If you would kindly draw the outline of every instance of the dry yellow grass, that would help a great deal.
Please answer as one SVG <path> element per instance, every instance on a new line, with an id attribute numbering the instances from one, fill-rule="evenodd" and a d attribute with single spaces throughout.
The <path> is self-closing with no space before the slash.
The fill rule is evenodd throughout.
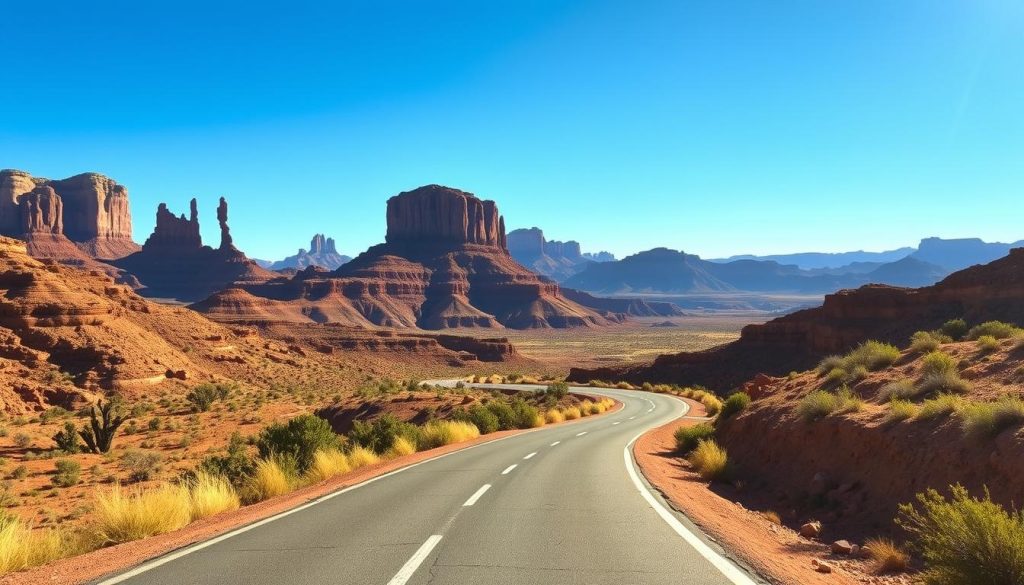
<path id="1" fill-rule="evenodd" d="M 467 441 L 479 437 L 480 433 L 476 426 L 468 422 L 457 421 L 435 420 L 423 425 L 421 437 L 422 446 L 425 450 L 445 445 Z"/>
<path id="2" fill-rule="evenodd" d="M 375 464 L 380 461 L 380 457 L 375 453 L 373 451 L 360 446 L 355 446 L 348 454 L 348 462 L 353 470 L 366 466 Z"/>
<path id="3" fill-rule="evenodd" d="M 412 454 L 418 451 L 415 444 L 404 436 L 397 436 L 388 452 L 388 457 L 391 458 L 399 457 Z"/>
<path id="4" fill-rule="evenodd" d="M 577 407 L 569 407 L 561 410 L 564 420 L 573 420 L 581 418 L 581 409 Z"/>
<path id="5" fill-rule="evenodd" d="M 554 424 L 562 422 L 565 420 L 565 417 L 561 411 L 557 409 L 550 409 L 544 415 L 546 423 L 550 424 Z"/>
<path id="6" fill-rule="evenodd" d="M 326 480 L 351 470 L 352 466 L 345 454 L 336 449 L 330 449 L 328 450 L 320 450 L 314 453 L 312 464 L 307 472 L 307 476 L 310 481 L 314 483 Z"/>
<path id="7" fill-rule="evenodd" d="M 865 546 L 871 559 L 873 560 L 873 572 L 880 574 L 903 572 L 909 568 L 909 555 L 901 548 L 890 540 L 879 538 L 875 538 L 866 540 Z"/>
<path id="8" fill-rule="evenodd" d="M 588 400 L 584 400 L 579 403 L 578 408 L 580 415 L 584 417 L 593 414 L 592 410 L 594 405 L 592 401 Z"/>
<path id="9" fill-rule="evenodd" d="M 262 459 L 257 462 L 256 469 L 248 483 L 245 495 L 246 501 L 250 503 L 257 502 L 288 493 L 293 489 L 293 482 L 281 465 L 275 459 Z"/>
<path id="10" fill-rule="evenodd" d="M 782 521 L 780 515 L 776 512 L 772 510 L 766 510 L 768 511 L 761 512 L 761 516 L 766 520 L 776 525 L 782 526 Z"/>
<path id="11" fill-rule="evenodd" d="M 690 455 L 688 460 L 698 474 L 703 478 L 707 480 L 713 480 L 721 478 L 725 473 L 728 463 L 727 451 L 711 439 L 699 441 L 698 445 Z"/>
<path id="12" fill-rule="evenodd" d="M 118 486 L 97 494 L 95 505 L 96 516 L 94 522 L 94 530 L 98 541 L 103 544 L 114 544 L 127 542 L 176 530 L 188 524 L 191 520 L 191 503 L 188 489 L 180 485 L 164 484 L 157 487 L 143 490 L 139 488 L 128 489 Z"/>
<path id="13" fill-rule="evenodd" d="M 34 530 L 17 517 L 5 517 L 0 522 L 0 575 L 44 564 L 50 561 L 67 556 L 70 552 L 61 534 L 56 529 Z"/>
<path id="14" fill-rule="evenodd" d="M 209 474 L 204 472 L 199 472 L 189 487 L 189 493 L 191 504 L 191 517 L 193 521 L 224 512 L 238 509 L 240 505 L 240 498 L 230 483 L 221 476 Z"/>

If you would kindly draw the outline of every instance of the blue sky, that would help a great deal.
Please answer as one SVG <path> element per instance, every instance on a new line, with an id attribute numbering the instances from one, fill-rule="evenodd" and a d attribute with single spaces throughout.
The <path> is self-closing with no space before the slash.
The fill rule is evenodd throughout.
<path id="1" fill-rule="evenodd" d="M 386 197 L 423 184 L 442 182 L 496 200 L 510 228 L 538 225 L 553 239 L 578 239 L 586 250 L 606 249 L 621 255 L 661 245 L 711 257 L 733 254 L 895 248 L 932 235 L 1008 241 L 1024 239 L 1024 4 L 1012 0 L 618 1 L 525 0 L 307 3 L 117 2 L 16 2 L 4 7 L 5 25 L 0 41 L 5 83 L 0 91 L 0 165 L 55 178 L 95 170 L 125 183 L 131 195 L 136 241 L 146 240 L 160 200 L 181 213 L 192 196 L 199 197 L 205 238 L 216 242 L 216 197 L 228 196 L 235 243 L 253 257 L 277 259 L 307 244 L 314 231 L 334 236 L 341 251 L 352 255 L 384 239 Z"/>

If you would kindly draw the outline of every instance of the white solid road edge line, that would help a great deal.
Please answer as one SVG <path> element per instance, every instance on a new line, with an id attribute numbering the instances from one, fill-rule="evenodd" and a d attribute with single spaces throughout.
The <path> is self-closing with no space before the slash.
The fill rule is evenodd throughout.
<path id="1" fill-rule="evenodd" d="M 491 488 L 491 484 L 485 484 L 472 495 L 463 505 L 463 507 L 473 506 L 484 494 L 487 490 Z"/>
<path id="2" fill-rule="evenodd" d="M 709 546 L 699 537 L 692 532 L 650 492 L 636 471 L 631 453 L 632 445 L 644 434 L 649 431 L 643 431 L 628 442 L 623 452 L 625 465 L 628 473 L 635 486 L 643 497 L 663 520 L 692 547 L 735 585 L 756 585 L 756 582 L 734 564 Z M 683 412 L 684 417 L 689 409 L 687 404 L 687 410 Z"/>
<path id="3" fill-rule="evenodd" d="M 505 475 L 509 473 L 516 468 L 518 464 L 513 464 L 509 466 L 505 469 L 505 470 L 501 472 L 501 475 Z"/>
<path id="4" fill-rule="evenodd" d="M 388 583 L 388 585 L 405 585 L 423 562 L 440 541 L 443 535 L 431 535 L 424 543 L 402 567 L 399 571 Z"/>

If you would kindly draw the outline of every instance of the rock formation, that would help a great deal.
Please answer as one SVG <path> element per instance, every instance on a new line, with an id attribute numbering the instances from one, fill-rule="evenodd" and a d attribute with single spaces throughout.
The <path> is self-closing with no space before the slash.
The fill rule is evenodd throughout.
<path id="1" fill-rule="evenodd" d="M 825 355 L 841 353 L 868 339 L 904 344 L 915 331 L 935 329 L 949 319 L 964 318 L 971 324 L 991 320 L 1024 323 L 1024 248 L 1017 248 L 1005 257 L 988 264 L 973 267 L 953 274 L 937 284 L 917 289 L 872 285 L 827 295 L 821 307 L 799 311 L 765 323 L 745 326 L 737 341 L 710 350 L 658 356 L 652 364 L 571 371 L 569 379 L 577 381 L 600 379 L 699 384 L 720 390 L 733 388 L 760 373 L 777 376 L 810 368 Z"/>
<path id="2" fill-rule="evenodd" d="M 158 206 L 154 230 L 140 251 L 112 262 L 116 266 L 130 273 L 141 283 L 140 294 L 147 296 L 192 301 L 204 298 L 215 292 L 240 284 L 251 284 L 265 281 L 278 276 L 259 266 L 233 245 L 227 221 L 227 202 L 221 197 L 217 212 L 221 235 L 220 246 L 216 249 L 203 245 L 199 228 L 197 199 L 191 199 L 189 217 L 174 215 L 163 202 Z"/>
<path id="3" fill-rule="evenodd" d="M 583 270 L 591 261 L 581 253 L 580 244 L 575 241 L 560 242 L 546 239 L 541 229 L 535 227 L 527 229 L 518 229 L 508 233 L 508 248 L 513 257 L 523 265 L 538 273 L 560 282 Z"/>
<path id="4" fill-rule="evenodd" d="M 69 259 L 79 261 L 89 257 L 107 259 L 121 257 L 139 249 L 131 238 L 131 222 L 127 190 L 121 185 L 103 175 L 87 173 L 61 180 L 36 178 L 22 171 L 2 170 L 0 174 L 0 234 L 25 239 L 28 243 L 28 251 L 34 255 L 62 260 Z"/>
<path id="5" fill-rule="evenodd" d="M 269 268 L 276 270 L 296 269 L 300 270 L 311 266 L 315 266 L 331 270 L 335 270 L 352 258 L 342 255 L 337 252 L 335 241 L 333 238 L 326 237 L 322 234 L 315 234 L 311 241 L 309 250 L 299 248 L 296 255 L 288 257 L 284 259 L 270 264 Z"/>
<path id="6" fill-rule="evenodd" d="M 433 185 L 396 195 L 387 201 L 387 242 L 373 247 L 330 274 L 309 267 L 290 279 L 243 286 L 214 295 L 193 307 L 218 319 L 309 321 L 369 327 L 375 326 L 432 329 L 459 327 L 509 327 L 516 328 L 593 326 L 611 322 L 608 317 L 565 298 L 556 284 L 523 268 L 508 253 L 503 221 L 495 203 L 455 189 Z"/>

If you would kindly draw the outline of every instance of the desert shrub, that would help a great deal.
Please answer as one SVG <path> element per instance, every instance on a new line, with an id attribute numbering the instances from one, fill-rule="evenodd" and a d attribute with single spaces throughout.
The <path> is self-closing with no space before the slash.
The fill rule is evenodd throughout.
<path id="1" fill-rule="evenodd" d="M 71 551 L 58 531 L 51 529 L 34 530 L 22 520 L 14 516 L 0 514 L 0 575 L 41 565 L 68 555 Z"/>
<path id="2" fill-rule="evenodd" d="M 889 409 L 886 415 L 886 420 L 893 422 L 903 421 L 914 417 L 917 413 L 917 407 L 910 401 L 903 399 L 893 398 L 889 404 Z"/>
<path id="3" fill-rule="evenodd" d="M 244 439 L 240 433 L 234 432 L 230 437 L 226 455 L 214 455 L 206 457 L 199 465 L 199 471 L 211 475 L 224 477 L 236 488 L 241 488 L 245 483 L 248 477 L 255 471 L 256 461 L 249 453 Z"/>
<path id="4" fill-rule="evenodd" d="M 32 445 L 33 441 L 32 437 L 26 433 L 17 433 L 14 437 L 14 442 L 16 446 L 23 449 L 28 447 Z"/>
<path id="5" fill-rule="evenodd" d="M 190 504 L 191 519 L 196 520 L 204 518 L 220 513 L 237 509 L 241 506 L 239 497 L 229 481 L 223 477 L 201 472 L 194 476 L 188 485 Z"/>
<path id="6" fill-rule="evenodd" d="M 836 367 L 827 373 L 824 378 L 823 385 L 831 387 L 840 385 L 846 381 L 847 377 L 847 373 L 845 369 Z"/>
<path id="7" fill-rule="evenodd" d="M 557 381 L 548 385 L 544 392 L 546 396 L 551 396 L 558 400 L 565 398 L 569 392 L 569 387 L 567 383 L 562 381 Z"/>
<path id="8" fill-rule="evenodd" d="M 275 455 L 284 455 L 294 458 L 299 473 L 304 473 L 312 463 L 313 454 L 319 450 L 342 448 L 342 440 L 331 428 L 327 420 L 308 414 L 296 416 L 285 423 L 276 423 L 263 428 L 256 440 L 257 450 L 262 458 L 266 459 Z"/>
<path id="9" fill-rule="evenodd" d="M 14 479 L 22 479 L 26 478 L 29 474 L 29 468 L 25 465 L 17 465 L 12 471 L 10 477 Z"/>
<path id="10" fill-rule="evenodd" d="M 622 381 L 624 382 L 618 382 L 615 386 L 616 389 L 629 390 L 633 390 L 635 389 L 633 385 L 627 382 Z"/>
<path id="11" fill-rule="evenodd" d="M 557 409 L 550 409 L 544 413 L 545 421 L 548 424 L 553 424 L 563 422 L 565 418 L 561 411 Z"/>
<path id="12" fill-rule="evenodd" d="M 511 406 L 514 416 L 514 428 L 521 429 L 533 428 L 543 424 L 543 420 L 537 408 L 531 405 L 521 398 L 517 398 L 511 402 Z M 477 428 L 477 436 L 480 432 Z M 540 424 L 537 423 L 540 418 Z"/>
<path id="13" fill-rule="evenodd" d="M 967 435 L 978 437 L 995 437 L 1006 429 L 1024 424 L 1024 400 L 1017 396 L 1005 395 L 995 401 L 970 403 L 961 412 L 964 430 Z"/>
<path id="14" fill-rule="evenodd" d="M 186 395 L 186 399 L 194 412 L 204 412 L 209 411 L 215 401 L 225 399 L 230 395 L 231 386 L 224 384 L 204 383 L 194 388 Z"/>
<path id="15" fill-rule="evenodd" d="M 93 526 L 98 541 L 103 544 L 118 544 L 176 530 L 188 524 L 191 519 L 191 505 L 188 490 L 180 485 L 165 484 L 157 487 L 148 489 L 115 487 L 98 493 L 95 502 L 95 515 Z"/>
<path id="16" fill-rule="evenodd" d="M 955 372 L 957 367 L 957 362 L 952 356 L 940 351 L 933 351 L 924 357 L 922 361 L 921 371 L 924 375 L 936 373 L 940 373 Z"/>
<path id="17" fill-rule="evenodd" d="M 893 345 L 876 341 L 868 341 L 863 343 L 848 354 L 844 359 L 844 369 L 850 370 L 857 366 L 862 366 L 873 372 L 890 366 L 900 358 L 900 350 Z"/>
<path id="18" fill-rule="evenodd" d="M 503 400 L 493 400 L 487 403 L 486 408 L 498 419 L 498 430 L 507 430 L 516 428 L 516 414 L 511 405 L 507 402 Z"/>
<path id="19" fill-rule="evenodd" d="M 387 454 L 388 457 L 399 457 L 413 454 L 417 452 L 417 443 L 403 436 L 397 436 Z"/>
<path id="20" fill-rule="evenodd" d="M 425 450 L 445 445 L 462 442 L 478 437 L 480 434 L 478 429 L 470 423 L 455 421 L 444 421 L 439 420 L 429 422 L 422 428 L 420 448 Z"/>
<path id="21" fill-rule="evenodd" d="M 728 462 L 727 451 L 721 447 L 712 439 L 707 439 L 699 442 L 695 449 L 690 453 L 688 460 L 698 474 L 706 480 L 714 480 L 723 478 L 727 470 Z"/>
<path id="22" fill-rule="evenodd" d="M 347 455 L 349 465 L 354 470 L 365 466 L 377 464 L 381 460 L 377 454 L 370 450 L 360 446 L 356 446 L 349 451 Z"/>
<path id="23" fill-rule="evenodd" d="M 124 452 L 121 457 L 118 465 L 123 469 L 128 472 L 128 476 L 131 481 L 137 482 L 151 480 L 161 467 L 161 457 L 158 453 L 136 449 L 131 449 Z"/>
<path id="24" fill-rule="evenodd" d="M 288 493 L 293 489 L 293 477 L 289 471 L 290 462 L 279 456 L 274 456 L 267 459 L 261 459 L 256 462 L 255 468 L 243 491 L 243 499 L 248 503 L 254 503 Z"/>
<path id="25" fill-rule="evenodd" d="M 320 450 L 314 453 L 313 461 L 307 473 L 309 480 L 313 482 L 319 482 L 350 471 L 352 467 L 344 453 L 336 449 L 331 449 L 327 450 Z"/>
<path id="26" fill-rule="evenodd" d="M 579 408 L 574 406 L 565 408 L 562 412 L 564 420 L 573 420 L 581 418 L 582 414 Z"/>
<path id="27" fill-rule="evenodd" d="M 877 574 L 886 574 L 903 572 L 908 569 L 910 560 L 907 552 L 890 540 L 879 538 L 872 538 L 865 541 L 864 546 L 872 563 L 872 571 Z"/>
<path id="28" fill-rule="evenodd" d="M 996 351 L 1000 348 L 1000 341 L 991 335 L 983 335 L 977 338 L 976 343 L 979 351 L 985 353 L 990 353 Z"/>
<path id="29" fill-rule="evenodd" d="M 743 392 L 738 392 L 731 395 L 725 400 L 718 416 L 723 419 L 727 418 L 742 411 L 750 405 L 751 399 L 749 395 Z"/>
<path id="30" fill-rule="evenodd" d="M 819 374 L 823 376 L 830 373 L 836 369 L 843 370 L 846 365 L 843 356 L 831 355 L 822 359 L 817 366 L 816 369 Z"/>
<path id="31" fill-rule="evenodd" d="M 925 400 L 922 404 L 915 418 L 923 420 L 929 420 L 941 417 L 945 417 L 957 412 L 963 408 L 965 404 L 964 400 L 960 395 L 942 393 L 931 399 Z"/>
<path id="32" fill-rule="evenodd" d="M 699 400 L 705 408 L 708 415 L 713 416 L 719 413 L 722 407 L 722 401 L 716 396 L 709 393 L 704 393 Z"/>
<path id="33" fill-rule="evenodd" d="M 961 319 L 951 319 L 953 320 L 946 321 L 939 330 L 943 334 L 949 337 L 953 340 L 960 340 L 968 333 L 969 328 L 965 320 Z"/>
<path id="34" fill-rule="evenodd" d="M 861 410 L 864 402 L 845 387 L 834 393 L 823 390 L 818 390 L 810 393 L 803 398 L 798 405 L 796 411 L 799 417 L 806 421 L 812 421 L 834 413 L 852 412 Z"/>
<path id="35" fill-rule="evenodd" d="M 966 338 L 970 340 L 976 340 L 983 336 L 990 336 L 996 339 L 1006 339 L 1011 337 L 1021 330 L 1012 324 L 996 321 L 989 321 L 973 327 L 967 334 Z"/>
<path id="36" fill-rule="evenodd" d="M 924 331 L 918 331 L 911 336 L 910 350 L 916 353 L 923 354 L 938 350 L 942 343 L 942 338 L 932 332 Z"/>
<path id="37" fill-rule="evenodd" d="M 695 449 L 700 441 L 713 438 L 715 430 L 711 424 L 707 423 L 701 423 L 696 425 L 686 426 L 678 428 L 674 433 L 677 451 L 684 455 L 688 454 Z"/>
<path id="38" fill-rule="evenodd" d="M 490 409 L 481 405 L 475 405 L 469 409 L 467 420 L 476 426 L 482 434 L 487 434 L 495 432 L 500 429 L 500 421 L 496 414 Z"/>
<path id="39" fill-rule="evenodd" d="M 962 485 L 951 486 L 951 496 L 949 500 L 933 489 L 918 495 L 916 504 L 904 504 L 900 506 L 897 524 L 910 534 L 912 543 L 922 556 L 926 567 L 918 579 L 926 585 L 1008 585 L 1024 581 L 1024 516 L 1018 511 L 1008 511 L 990 499 L 988 492 L 980 499 L 972 497 Z"/>
<path id="40" fill-rule="evenodd" d="M 69 459 L 59 459 L 55 461 L 56 472 L 52 478 L 52 482 L 55 486 L 62 487 L 69 487 L 79 483 L 81 474 L 81 465 L 76 461 Z"/>
<path id="41" fill-rule="evenodd" d="M 884 401 L 897 399 L 902 400 L 910 399 L 916 397 L 919 393 L 912 380 L 906 379 L 900 379 L 885 384 L 879 391 L 879 398 Z"/>
<path id="42" fill-rule="evenodd" d="M 63 452 L 69 454 L 76 454 L 81 451 L 82 445 L 79 439 L 79 435 L 74 422 L 69 421 L 64 424 L 64 428 L 56 433 L 53 437 L 58 449 Z"/>
<path id="43" fill-rule="evenodd" d="M 772 510 L 763 511 L 760 515 L 766 520 L 775 525 L 782 526 L 782 520 L 780 515 L 776 512 Z"/>
<path id="44" fill-rule="evenodd" d="M 929 395 L 939 393 L 948 393 L 965 394 L 970 390 L 971 386 L 969 382 L 963 379 L 953 370 L 941 372 L 933 372 L 925 374 L 919 382 L 917 386 L 917 391 L 918 395 Z"/>
<path id="45" fill-rule="evenodd" d="M 420 430 L 415 425 L 402 421 L 390 413 L 386 413 L 370 423 L 363 421 L 355 421 L 351 430 L 348 434 L 348 438 L 352 443 L 366 447 L 379 454 L 383 454 L 390 450 L 397 438 L 403 437 L 415 443 Z"/>
<path id="46" fill-rule="evenodd" d="M 593 413 L 591 411 L 593 404 L 593 402 L 589 400 L 584 400 L 579 403 L 578 407 L 582 417 L 586 417 Z"/>

